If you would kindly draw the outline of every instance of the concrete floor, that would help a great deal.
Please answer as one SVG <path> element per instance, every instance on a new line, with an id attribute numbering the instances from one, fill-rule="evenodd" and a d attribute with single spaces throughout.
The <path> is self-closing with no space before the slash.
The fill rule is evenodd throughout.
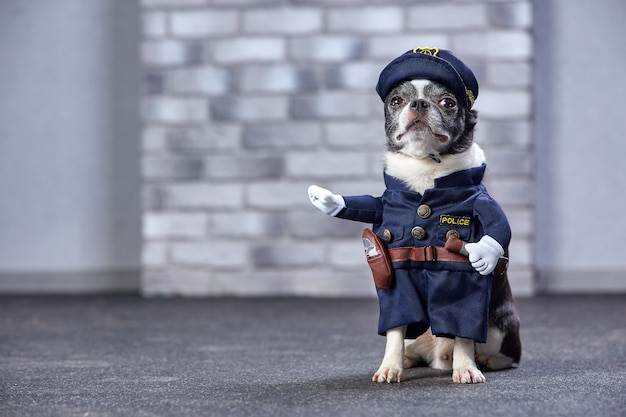
<path id="1" fill-rule="evenodd" d="M 377 384 L 369 381 L 380 362 L 385 339 L 377 335 L 377 301 L 372 299 L 145 299 L 129 296 L 43 297 L 0 297 L 0 416 L 414 416 L 457 416 L 462 415 L 513 416 L 626 416 L 626 295 L 602 296 L 549 296 L 517 300 L 522 322 L 523 359 L 520 368 L 486 374 L 487 383 L 476 385 L 453 385 L 450 374 L 417 367 L 407 371 L 408 380 L 400 384 Z"/>

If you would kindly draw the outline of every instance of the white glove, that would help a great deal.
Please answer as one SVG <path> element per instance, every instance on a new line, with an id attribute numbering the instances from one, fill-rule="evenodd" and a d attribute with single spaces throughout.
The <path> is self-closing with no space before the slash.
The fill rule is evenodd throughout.
<path id="1" fill-rule="evenodd" d="M 345 202 L 342 196 L 334 194 L 328 190 L 312 184 L 308 189 L 308 195 L 312 204 L 325 214 L 335 216 L 345 207 Z"/>
<path id="2" fill-rule="evenodd" d="M 487 275 L 494 271 L 497 265 L 499 258 L 504 255 L 504 250 L 500 244 L 496 240 L 486 234 L 476 243 L 465 243 L 464 248 L 468 253 L 470 262 L 473 268 L 482 275 Z"/>

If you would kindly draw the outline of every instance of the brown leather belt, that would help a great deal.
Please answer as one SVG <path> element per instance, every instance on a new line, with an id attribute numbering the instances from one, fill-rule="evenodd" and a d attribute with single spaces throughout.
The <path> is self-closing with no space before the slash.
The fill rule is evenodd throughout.
<path id="1" fill-rule="evenodd" d="M 447 262 L 462 262 L 469 263 L 468 257 L 449 250 L 444 247 L 434 246 L 426 246 L 422 247 L 407 247 L 389 248 L 388 252 L 391 262 L 401 262 L 405 261 L 428 262 L 440 261 Z M 508 265 L 508 258 L 501 256 L 495 269 L 495 272 L 500 275 L 506 272 Z"/>

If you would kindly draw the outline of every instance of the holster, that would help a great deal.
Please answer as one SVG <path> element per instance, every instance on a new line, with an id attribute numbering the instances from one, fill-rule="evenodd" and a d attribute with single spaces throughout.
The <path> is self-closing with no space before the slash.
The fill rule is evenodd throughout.
<path id="1" fill-rule="evenodd" d="M 366 258 L 372 272 L 375 285 L 377 289 L 389 289 L 393 281 L 394 274 L 388 252 L 382 240 L 370 229 L 366 228 L 363 231 L 362 235 Z"/>

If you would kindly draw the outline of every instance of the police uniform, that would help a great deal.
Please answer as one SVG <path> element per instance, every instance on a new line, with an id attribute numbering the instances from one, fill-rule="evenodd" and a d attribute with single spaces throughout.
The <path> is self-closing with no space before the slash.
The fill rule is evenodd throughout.
<path id="1" fill-rule="evenodd" d="M 466 242 L 477 242 L 485 235 L 491 236 L 504 248 L 508 247 L 511 236 L 510 228 L 503 210 L 489 195 L 482 182 L 486 164 L 482 166 L 456 172 L 444 177 L 436 179 L 434 187 L 421 194 L 410 190 L 398 179 L 385 174 L 386 189 L 381 197 L 365 196 L 344 196 L 345 208 L 336 215 L 341 218 L 372 223 L 374 232 L 385 242 L 387 248 L 408 247 L 444 246 L 447 237 L 453 235 Z M 461 337 L 485 343 L 487 335 L 491 285 L 494 274 L 483 276 L 474 270 L 469 262 L 430 261 L 422 262 L 407 260 L 393 263 L 394 281 L 389 289 L 377 289 L 380 305 L 379 334 L 384 335 L 387 330 L 403 325 L 407 326 L 406 338 L 416 338 L 430 326 L 434 335 L 450 337 Z"/>

